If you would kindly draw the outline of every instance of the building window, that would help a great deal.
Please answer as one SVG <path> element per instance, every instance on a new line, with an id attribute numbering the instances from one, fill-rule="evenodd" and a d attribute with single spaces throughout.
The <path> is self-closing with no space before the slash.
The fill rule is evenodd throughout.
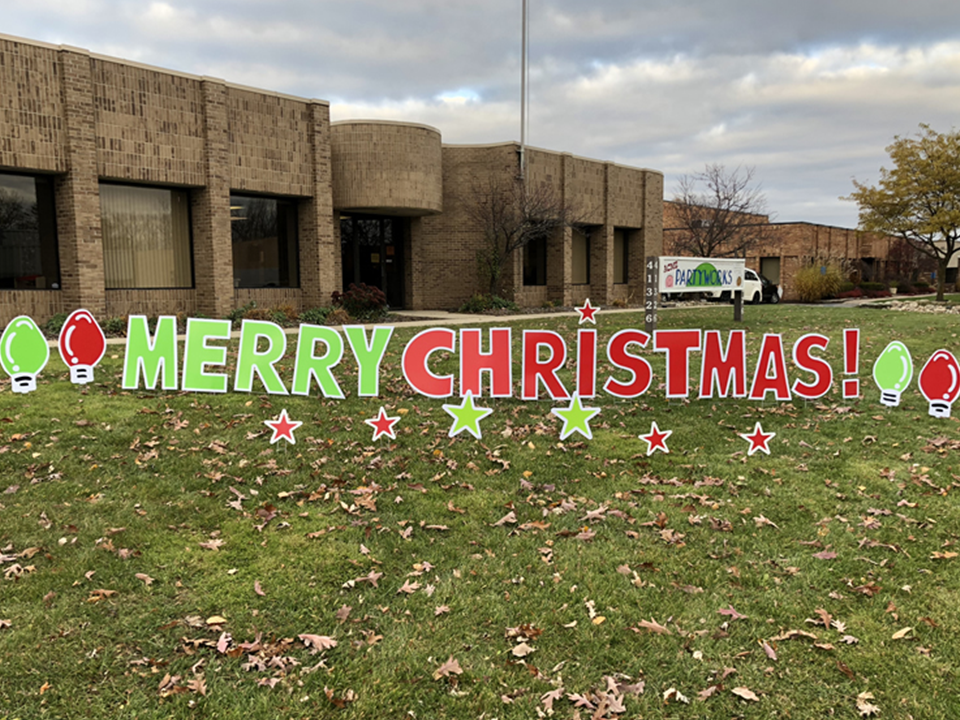
<path id="1" fill-rule="evenodd" d="M 629 250 L 631 231 L 620 228 L 614 228 L 614 275 L 613 282 L 616 284 L 625 284 L 629 282 Z"/>
<path id="2" fill-rule="evenodd" d="M 591 239 L 592 229 L 584 227 L 574 227 L 572 235 L 572 276 L 571 280 L 573 284 L 590 284 Z"/>
<path id="3" fill-rule="evenodd" d="M 543 286 L 547 284 L 546 278 L 547 274 L 547 240 L 545 237 L 532 240 L 523 247 L 523 286 Z"/>
<path id="4" fill-rule="evenodd" d="M 299 285 L 297 202 L 292 200 L 230 194 L 234 285 L 239 288 L 255 288 L 272 287 L 295 288 Z"/>
<path id="5" fill-rule="evenodd" d="M 189 206 L 187 192 L 182 190 L 109 184 L 100 184 L 102 237 L 105 283 L 106 289 L 188 288 L 193 286 Z"/>
<path id="6" fill-rule="evenodd" d="M 8 174 L 0 174 L 0 288 L 29 289 L 58 289 L 60 283 L 53 182 L 51 177 Z"/>

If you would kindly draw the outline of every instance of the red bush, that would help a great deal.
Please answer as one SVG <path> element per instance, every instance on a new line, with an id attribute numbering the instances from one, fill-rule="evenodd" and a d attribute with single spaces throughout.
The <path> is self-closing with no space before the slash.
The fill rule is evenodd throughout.
<path id="1" fill-rule="evenodd" d="M 837 296 L 838 298 L 843 299 L 858 298 L 863 297 L 864 293 L 859 287 L 850 290 L 838 293 Z"/>

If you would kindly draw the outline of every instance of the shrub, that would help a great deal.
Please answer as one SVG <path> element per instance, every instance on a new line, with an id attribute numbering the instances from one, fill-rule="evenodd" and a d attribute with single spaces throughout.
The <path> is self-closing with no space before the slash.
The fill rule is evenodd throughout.
<path id="1" fill-rule="evenodd" d="M 458 312 L 465 313 L 472 313 L 476 314 L 496 310 L 504 310 L 515 311 L 519 310 L 519 306 L 514 302 L 495 295 L 490 295 L 476 294 L 458 308 Z"/>
<path id="2" fill-rule="evenodd" d="M 864 292 L 868 298 L 881 298 L 892 297 L 892 293 L 888 290 L 884 289 L 878 290 L 868 290 Z"/>
<path id="3" fill-rule="evenodd" d="M 351 283 L 345 293 L 334 292 L 331 297 L 333 304 L 345 310 L 349 315 L 358 320 L 365 321 L 373 321 L 381 318 L 386 314 L 387 302 L 385 294 L 378 288 L 362 283 L 358 285 Z"/>
<path id="4" fill-rule="evenodd" d="M 177 311 L 176 318 L 178 333 L 182 334 L 186 334 L 187 325 L 189 318 L 204 319 L 208 318 L 205 314 L 196 312 L 190 313 L 183 311 Z M 154 320 L 153 328 L 155 331 L 155 325 L 156 321 Z"/>
<path id="5" fill-rule="evenodd" d="M 273 312 L 265 308 L 253 307 L 245 311 L 242 318 L 246 320 L 274 321 L 274 316 Z"/>
<path id="6" fill-rule="evenodd" d="M 328 316 L 333 309 L 330 305 L 323 307 L 316 307 L 308 309 L 300 313 L 299 320 L 302 323 L 317 325 L 324 325 Z"/>
<path id="7" fill-rule="evenodd" d="M 839 290 L 838 297 L 842 297 L 844 293 L 849 292 L 857 288 L 857 286 L 855 283 L 848 281 L 844 281 L 841 285 Z"/>
<path id="8" fill-rule="evenodd" d="M 251 301 L 229 312 L 226 317 L 228 319 L 233 323 L 237 323 L 246 317 L 247 312 L 256 308 L 257 306 L 256 301 Z"/>
<path id="9" fill-rule="evenodd" d="M 333 308 L 326 316 L 324 324 L 332 326 L 349 324 L 353 319 L 350 314 L 342 307 Z"/>
<path id="10" fill-rule="evenodd" d="M 885 284 L 881 282 L 861 282 L 860 287 L 865 293 L 873 292 L 878 291 L 884 291 L 888 289 Z"/>
<path id="11" fill-rule="evenodd" d="M 794 277 L 794 288 L 802 302 L 816 302 L 822 299 L 837 296 L 843 283 L 843 274 L 841 268 L 835 264 L 814 260 L 813 263 L 799 270 Z"/>
<path id="12" fill-rule="evenodd" d="M 64 324 L 69 316 L 69 313 L 57 313 L 47 320 L 43 327 L 43 328 L 50 336 L 58 336 Z"/>
<path id="13" fill-rule="evenodd" d="M 126 334 L 128 324 L 126 316 L 115 316 L 107 319 L 104 323 L 102 329 L 106 335 L 115 337 L 118 336 L 125 336 Z M 152 317 L 153 323 L 155 329 L 156 319 Z"/>
<path id="14" fill-rule="evenodd" d="M 295 324 L 298 320 L 299 315 L 292 305 L 286 304 L 272 308 L 271 311 L 272 320 L 276 323 L 285 326 Z"/>

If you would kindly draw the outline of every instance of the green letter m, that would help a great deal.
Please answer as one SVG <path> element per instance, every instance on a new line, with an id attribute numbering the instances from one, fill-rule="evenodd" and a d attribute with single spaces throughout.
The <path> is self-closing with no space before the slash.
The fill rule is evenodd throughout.
<path id="1" fill-rule="evenodd" d="M 133 390 L 138 388 L 138 381 L 142 372 L 145 389 L 155 389 L 158 378 L 162 370 L 162 390 L 177 390 L 177 359 L 176 316 L 159 316 L 154 337 L 150 338 L 146 315 L 131 315 L 128 319 L 127 339 L 122 384 L 123 389 Z"/>

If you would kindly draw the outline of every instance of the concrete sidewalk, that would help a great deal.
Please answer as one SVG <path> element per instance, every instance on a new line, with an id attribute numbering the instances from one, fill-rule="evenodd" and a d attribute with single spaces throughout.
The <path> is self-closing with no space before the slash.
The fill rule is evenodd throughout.
<path id="1" fill-rule="evenodd" d="M 564 310 L 553 312 L 520 313 L 505 315 L 469 314 L 438 310 L 397 310 L 389 313 L 401 319 L 396 327 L 461 326 L 459 325 L 504 323 L 545 318 L 577 318 L 576 311 Z M 642 308 L 600 308 L 603 315 L 633 313 L 643 316 Z M 107 345 L 126 344 L 126 337 L 111 337 L 106 340 Z M 299 333 L 299 326 L 284 328 L 284 334 L 291 335 Z M 689 308 L 689 304 L 678 307 L 659 307 L 658 311 Z M 240 338 L 240 329 L 234 329 L 231 334 L 232 339 Z M 701 306 L 721 308 L 731 306 L 715 303 Z M 363 323 L 363 327 L 373 327 L 387 323 Z M 52 348 L 56 348 L 57 340 L 49 340 L 48 345 Z M 178 341 L 186 337 L 182 334 L 178 334 Z M 329 326 L 338 329 L 343 326 Z"/>
<path id="2" fill-rule="evenodd" d="M 546 318 L 560 318 L 577 319 L 577 312 L 572 310 L 562 310 L 555 312 L 517 313 L 506 315 L 493 315 L 461 313 L 438 310 L 400 310 L 389 313 L 400 318 L 395 327 L 411 327 L 452 326 L 505 323 Z M 602 315 L 634 313 L 642 317 L 644 311 L 640 308 L 600 308 Z M 106 340 L 107 345 L 121 345 L 126 343 L 126 337 L 111 337 Z M 299 333 L 299 325 L 283 329 L 285 334 L 292 335 Z M 711 303 L 701 307 L 731 308 L 730 305 Z M 689 304 L 678 307 L 660 307 L 658 311 L 689 308 Z M 231 333 L 231 339 L 240 338 L 240 329 L 234 329 Z M 388 323 L 361 323 L 365 327 L 374 327 Z M 50 340 L 47 344 L 52 348 L 57 348 L 57 340 Z M 182 333 L 176 337 L 181 341 L 186 338 Z M 336 330 L 343 326 L 329 326 Z"/>

